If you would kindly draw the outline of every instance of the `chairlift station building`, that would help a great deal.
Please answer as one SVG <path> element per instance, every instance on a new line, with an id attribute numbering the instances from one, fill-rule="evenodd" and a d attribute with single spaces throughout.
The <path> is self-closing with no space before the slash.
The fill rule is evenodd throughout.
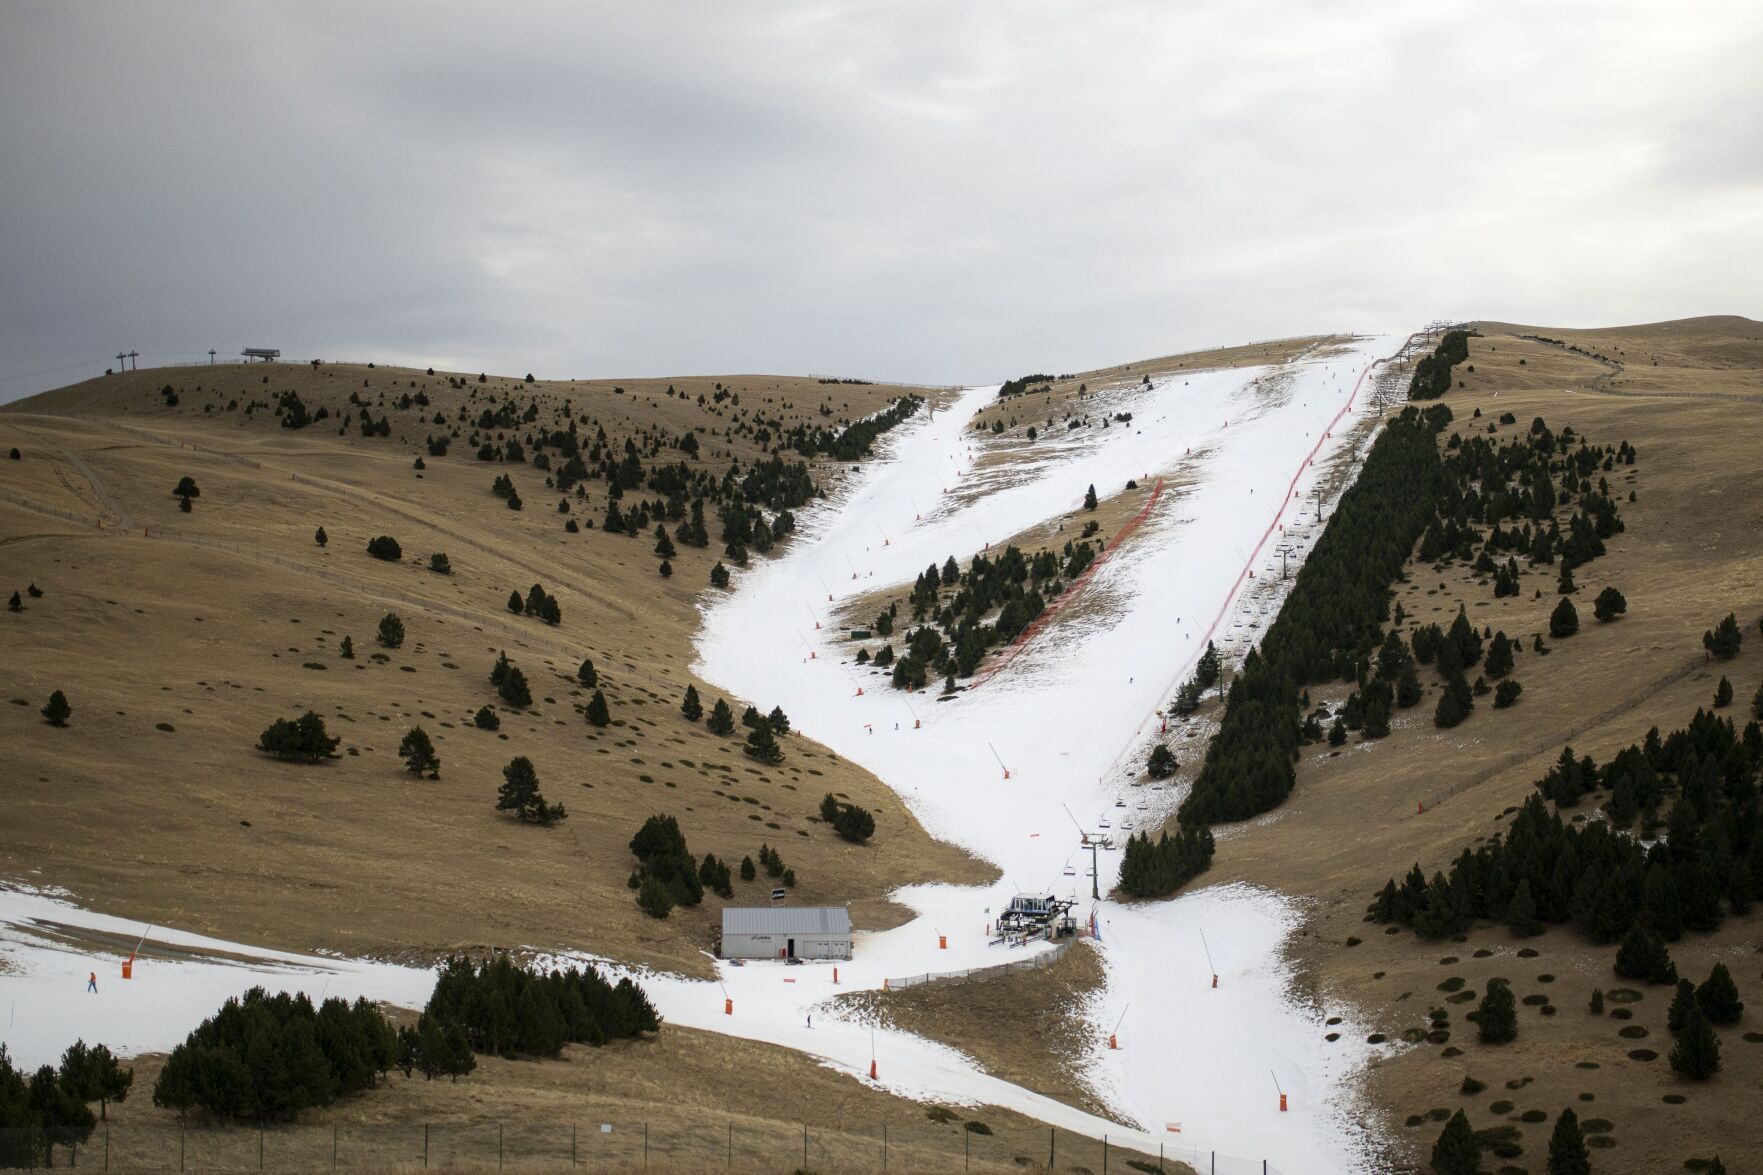
<path id="1" fill-rule="evenodd" d="M 734 959 L 850 959 L 852 955 L 851 923 L 847 907 L 780 907 L 749 908 L 725 907 L 722 912 L 720 957 Z"/>

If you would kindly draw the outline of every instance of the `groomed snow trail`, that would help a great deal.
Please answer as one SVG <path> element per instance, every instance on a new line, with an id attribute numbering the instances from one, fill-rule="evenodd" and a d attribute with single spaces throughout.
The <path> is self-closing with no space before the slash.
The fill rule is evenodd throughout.
<path id="1" fill-rule="evenodd" d="M 1240 651 L 1272 617 L 1238 607 L 1245 565 L 1264 568 L 1263 533 L 1284 523 L 1301 550 L 1313 539 L 1315 482 L 1369 402 L 1367 373 L 1403 341 L 1383 335 L 1269 367 L 1188 374 L 1093 396 L 1090 416 L 1130 411 L 1133 421 L 1044 439 L 1030 467 L 988 466 L 983 495 L 972 494 L 968 421 L 997 389 L 969 389 L 952 408 L 901 425 L 880 457 L 856 472 L 827 508 L 810 513 L 786 555 L 743 574 L 732 594 L 707 606 L 697 673 L 763 708 L 782 704 L 798 730 L 873 771 L 905 800 L 930 832 L 998 864 L 1004 877 L 992 887 L 910 886 L 894 895 L 919 916 L 895 930 L 861 935 L 835 989 L 828 965 L 721 967 L 722 987 L 674 979 L 656 982 L 659 1006 L 671 1020 L 801 1048 L 845 1070 L 868 1072 L 869 1029 L 805 1017 L 836 991 L 880 986 L 884 978 L 963 969 L 1025 957 L 986 943 L 986 923 L 1018 891 L 1088 895 L 1088 858 L 1062 805 L 1093 831 L 1106 819 L 1120 843 L 1125 819 L 1155 829 L 1179 799 L 1175 792 L 1134 786 L 1117 761 L 1153 711 L 1196 658 L 1217 615 Z M 1099 1090 L 1152 1149 L 1161 1141 L 1268 1160 L 1289 1171 L 1358 1171 L 1365 1161 L 1347 1081 L 1372 1051 L 1351 1021 L 1327 1044 L 1321 1011 L 1292 1005 L 1280 952 L 1297 912 L 1277 894 L 1235 885 L 1203 888 L 1170 902 L 1096 905 L 1108 983 L 1094 1014 L 1099 1048 L 1088 1071 Z M 843 600 L 911 579 L 927 568 L 1071 512 L 1091 482 L 1106 497 L 1132 479 L 1173 475 L 1171 488 L 1138 535 L 1099 570 L 1077 615 L 1055 626 L 984 687 L 938 703 L 934 688 L 909 698 L 848 659 L 835 633 L 811 627 Z M 891 1032 L 877 1044 L 881 1083 L 920 1097 L 999 1103 L 1085 1133 L 1122 1135 L 1120 1128 L 987 1077 L 946 1048 Z M 1120 854 L 1102 853 L 1100 890 L 1111 888 Z M 1199 739 L 1171 746 L 1186 765 L 1204 749 Z M 1107 1033 L 1124 1012 L 1118 1051 L 1105 1048 Z M 1353 400 L 1332 441 L 1323 434 Z"/>

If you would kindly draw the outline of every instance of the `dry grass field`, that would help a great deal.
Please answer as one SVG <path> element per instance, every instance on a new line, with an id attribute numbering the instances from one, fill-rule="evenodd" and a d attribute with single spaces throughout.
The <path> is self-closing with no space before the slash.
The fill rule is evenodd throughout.
<path id="1" fill-rule="evenodd" d="M 253 942 L 418 959 L 474 947 L 572 947 L 703 975 L 715 902 L 658 923 L 637 911 L 627 887 L 629 837 L 651 812 L 677 815 L 694 851 L 738 861 L 769 842 L 796 872 L 800 901 L 850 901 L 858 926 L 888 926 L 901 915 L 884 895 L 915 880 L 987 878 L 990 869 L 929 838 L 879 782 L 813 744 L 811 731 L 786 738 L 783 763 L 763 766 L 678 712 L 686 685 L 697 684 L 707 710 L 718 695 L 690 674 L 697 607 L 722 546 L 679 547 L 671 579 L 660 578 L 653 538 L 564 528 L 605 514 L 606 482 L 587 480 L 583 498 L 545 491 L 546 474 L 530 465 L 477 461 L 466 436 L 414 469 L 434 413 L 471 416 L 505 396 L 560 416 L 567 399 L 584 439 L 604 428 L 614 454 L 624 441 L 699 429 L 701 464 L 717 471 L 762 456 L 760 430 L 867 415 L 903 390 L 751 378 L 622 385 L 487 383 L 388 369 L 232 366 L 116 375 L 11 406 L 0 415 L 0 453 L 17 446 L 21 460 L 0 460 L 0 557 L 7 593 L 34 583 L 44 594 L 8 615 L 0 687 L 8 834 L 0 843 L 0 875 L 64 888 L 102 910 Z M 315 765 L 276 762 L 253 749 L 265 725 L 312 707 L 343 740 L 336 760 Z M 493 810 L 502 766 L 518 754 L 534 760 L 547 798 L 567 806 L 571 818 L 551 830 L 520 824 Z M 825 791 L 841 792 L 876 812 L 879 832 L 869 846 L 853 847 L 822 829 L 814 812 Z M 247 421 L 241 406 L 288 390 L 331 418 L 292 431 L 261 407 Z M 503 649 L 528 678 L 535 704 L 518 711 L 499 704 L 487 673 Z M 443 764 L 435 781 L 405 773 L 396 750 L 414 725 L 429 731 Z M 388 439 L 336 434 L 351 390 L 396 426 Z M 539 583 L 561 603 L 560 625 L 507 611 L 508 595 Z M 613 721 L 593 728 L 581 713 L 592 694 L 575 676 L 584 657 L 593 660 Z M 51 690 L 64 689 L 75 710 L 68 730 L 50 728 L 36 713 Z M 386 612 L 399 613 L 408 635 L 400 649 L 380 648 L 375 629 Z M 370 558 L 366 541 L 386 533 L 403 546 L 399 563 Z M 526 501 L 516 512 L 489 488 L 505 472 Z M 202 491 L 187 514 L 170 491 L 188 474 Z M 486 703 L 501 710 L 500 731 L 477 730 L 471 716 Z M 836 485 L 838 466 L 816 462 L 816 481 Z M 428 570 L 431 552 L 449 555 L 451 575 Z M 397 397 L 421 393 L 430 405 L 400 411 Z M 182 387 L 170 409 L 159 390 Z"/>
<path id="2" fill-rule="evenodd" d="M 926 1106 L 849 1079 L 790 1049 L 670 1026 L 653 1039 L 617 1042 L 599 1049 L 569 1045 L 560 1061 L 528 1062 L 479 1057 L 477 1071 L 455 1082 L 392 1075 L 376 1090 L 303 1115 L 296 1125 L 268 1128 L 261 1139 L 264 1170 L 329 1169 L 334 1153 L 339 1168 L 416 1171 L 427 1165 L 462 1171 L 578 1169 L 599 1172 L 702 1170 L 941 1173 L 1049 1170 L 1100 1173 L 1104 1168 L 1102 1143 L 1072 1135 L 998 1107 Z M 164 1058 L 137 1058 L 134 1095 L 109 1109 L 110 1160 L 119 1167 L 177 1168 L 181 1146 L 193 1170 L 257 1170 L 260 1138 L 256 1129 L 208 1127 L 156 1108 L 147 1096 Z M 1158 1158 L 1113 1147 L 1106 1162 L 1110 1171 L 1136 1160 L 1156 1172 Z M 100 1161 L 106 1132 L 101 1126 L 80 1161 Z M 1176 1175 L 1191 1169 L 1170 1160 L 1161 1169 Z"/>
<path id="3" fill-rule="evenodd" d="M 1423 1166 L 1446 1112 L 1463 1106 L 1476 1130 L 1508 1124 L 1520 1132 L 1524 1153 L 1511 1168 L 1541 1172 L 1549 1125 L 1563 1106 L 1613 1125 L 1594 1156 L 1597 1171 L 1664 1172 L 1719 1150 L 1730 1171 L 1763 1160 L 1763 1124 L 1746 1110 L 1763 1075 L 1763 1023 L 1752 1010 L 1737 1028 L 1721 1030 L 1725 1070 L 1705 1085 L 1680 1080 L 1666 1065 L 1668 988 L 1643 988 L 1627 1022 L 1589 1014 L 1590 990 L 1624 986 L 1611 969 L 1614 947 L 1594 947 L 1568 927 L 1520 941 L 1499 925 L 1479 926 L 1457 942 L 1429 943 L 1361 920 L 1374 891 L 1417 860 L 1429 874 L 1501 827 L 1500 816 L 1522 802 L 1565 744 L 1602 761 L 1656 725 L 1668 732 L 1711 703 L 1719 676 L 1731 678 L 1739 725 L 1763 676 L 1763 518 L 1758 509 L 1756 437 L 1763 433 L 1763 324 L 1728 317 L 1590 333 L 1483 323 L 1446 402 L 1464 434 L 1514 412 L 1518 424 L 1498 426 L 1497 437 L 1527 428 L 1535 415 L 1612 446 L 1626 439 L 1640 450 L 1637 463 L 1611 476 L 1613 489 L 1636 492 L 1606 555 L 1576 571 L 1582 629 L 1541 656 L 1528 650 L 1557 601 L 1554 568 L 1525 573 L 1521 595 L 1500 599 L 1464 565 L 1411 565 L 1396 595 L 1413 623 L 1449 622 L 1462 602 L 1473 621 L 1524 639 L 1514 675 L 1525 688 L 1515 707 L 1495 712 L 1483 698 L 1465 724 L 1443 732 L 1430 723 L 1438 676 L 1423 669 L 1427 700 L 1398 714 L 1393 735 L 1383 740 L 1307 749 L 1294 794 L 1275 813 L 1225 830 L 1208 881 L 1250 879 L 1302 898 L 1310 917 L 1292 949 L 1310 998 L 1329 1011 L 1349 1001 L 1391 1042 L 1424 1027 L 1435 1006 L 1451 1013 L 1451 1043 L 1405 1045 L 1374 1066 L 1369 1090 L 1411 1147 L 1393 1159 Z M 1725 960 L 1753 1009 L 1763 994 L 1755 912 L 1711 934 L 1689 934 L 1671 949 L 1682 974 L 1701 980 L 1716 960 Z M 1456 977 L 1478 995 L 1493 976 L 1508 978 L 1517 997 L 1544 995 L 1555 1015 L 1521 1003 L 1519 1039 L 1507 1046 L 1483 1046 L 1439 985 Z M 1707 664 L 1700 635 L 1733 611 L 1750 633 L 1738 659 Z M 1593 622 L 1589 600 L 1609 583 L 1627 595 L 1628 614 L 1612 624 Z M 1460 1093 L 1465 1075 L 1487 1084 L 1476 1096 Z M 1571 345 L 1616 359 L 1622 369 L 1566 348 Z M 1630 1060 L 1636 1046 L 1651 1046 L 1658 1060 Z M 1346 691 L 1338 687 L 1311 695 L 1338 704 Z M 1617 1035 L 1628 1024 L 1648 1030 L 1641 1041 Z M 1565 346 L 1522 338 L 1529 333 L 1562 340 Z M 1539 1109 L 1550 1123 L 1523 1120 Z"/>
<path id="4" fill-rule="evenodd" d="M 858 992 L 840 996 L 836 1002 L 870 1022 L 897 1027 L 966 1051 L 987 1073 L 1102 1116 L 1109 1114 L 1082 1077 L 1085 1060 L 1098 1043 L 1082 1013 L 1086 1000 L 1102 986 L 1105 976 L 1101 961 L 1088 940 L 1079 940 L 1055 963 L 1038 969 L 926 984 L 889 992 Z"/>

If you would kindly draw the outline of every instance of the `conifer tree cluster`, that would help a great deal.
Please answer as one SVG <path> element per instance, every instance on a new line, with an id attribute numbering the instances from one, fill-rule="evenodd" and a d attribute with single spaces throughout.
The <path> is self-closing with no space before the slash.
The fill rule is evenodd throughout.
<path id="1" fill-rule="evenodd" d="M 803 456 L 810 457 L 824 453 L 841 462 L 855 462 L 871 454 L 874 440 L 911 416 L 924 404 L 923 397 L 907 395 L 895 399 L 887 409 L 855 422 L 836 432 L 820 428 L 809 429 L 806 425 L 798 425 L 785 436 L 785 444 Z"/>
<path id="2" fill-rule="evenodd" d="M 1197 824 L 1183 824 L 1174 838 L 1163 832 L 1155 843 L 1151 841 L 1147 831 L 1133 835 L 1127 840 L 1119 874 L 1119 888 L 1128 896 L 1146 898 L 1159 897 L 1172 893 L 1208 867 L 1214 851 L 1214 841 L 1209 827 Z"/>
<path id="3" fill-rule="evenodd" d="M 654 917 L 665 918 L 675 905 L 697 905 L 702 901 L 704 884 L 700 879 L 698 865 L 694 860 L 675 817 L 658 815 L 648 818 L 630 843 L 630 851 L 639 864 L 630 877 L 631 888 L 638 890 L 638 904 Z"/>
<path id="4" fill-rule="evenodd" d="M 841 838 L 852 843 L 861 843 L 871 837 L 876 829 L 873 814 L 858 805 L 839 801 L 832 793 L 827 793 L 820 802 L 819 812 L 820 818 L 832 827 Z"/>
<path id="5" fill-rule="evenodd" d="M 1452 368 L 1468 359 L 1468 337 L 1479 337 L 1479 332 L 1452 330 L 1446 332 L 1432 353 L 1421 358 L 1416 365 L 1408 393 L 1411 400 L 1426 400 L 1437 399 L 1448 391 L 1452 384 Z"/>
<path id="6" fill-rule="evenodd" d="M 975 556 L 964 573 L 951 555 L 939 569 L 934 563 L 918 576 L 909 600 L 914 621 L 928 621 L 905 635 L 904 648 L 896 660 L 890 644 L 885 662 L 878 653 L 875 664 L 893 664 L 892 683 L 898 689 L 920 689 L 933 677 L 971 677 L 991 646 L 1008 644 L 1045 610 L 1048 601 L 1092 564 L 1100 549 L 1098 543 L 1082 540 L 1066 541 L 1061 552 L 1044 549 L 1030 557 L 1013 544 L 994 557 L 984 552 Z M 878 618 L 876 629 L 884 637 L 893 631 L 896 616 L 892 606 Z M 943 593 L 949 588 L 956 589 L 946 602 Z"/>
<path id="7" fill-rule="evenodd" d="M 1229 691 L 1220 729 L 1209 746 L 1198 779 L 1180 811 L 1184 824 L 1207 824 L 1250 817 L 1281 803 L 1295 782 L 1293 764 L 1299 737 L 1299 685 L 1356 675 L 1358 661 L 1381 642 L 1380 626 L 1388 617 L 1388 589 L 1431 516 L 1445 480 L 1435 436 L 1450 420 L 1449 408 L 1437 405 L 1424 411 L 1410 407 L 1389 422 L 1372 447 L 1354 485 L 1346 491 L 1258 650 L 1251 650 Z"/>
<path id="8" fill-rule="evenodd" d="M 592 966 L 546 971 L 516 964 L 504 954 L 476 964 L 461 956 L 448 959 L 441 967 L 423 1017 L 441 1030 L 459 1032 L 471 1051 L 496 1056 L 553 1057 L 569 1042 L 598 1047 L 612 1040 L 630 1038 L 659 1030 L 661 1020 L 643 989 L 627 978 L 609 984 Z"/>
<path id="9" fill-rule="evenodd" d="M 512 591 L 507 604 L 508 611 L 513 614 L 537 617 L 552 625 L 561 624 L 561 608 L 555 597 L 546 592 L 542 585 L 534 583 L 524 598 L 518 591 Z"/>
<path id="10" fill-rule="evenodd" d="M 506 652 L 502 651 L 493 665 L 489 679 L 496 688 L 500 699 L 509 706 L 522 709 L 532 705 L 530 689 L 523 672 L 507 658 Z"/>
<path id="11" fill-rule="evenodd" d="M 312 762 L 333 757 L 341 737 L 328 735 L 322 717 L 310 710 L 296 719 L 278 719 L 262 732 L 256 748 L 279 759 Z"/>
<path id="12" fill-rule="evenodd" d="M 1424 937 L 1439 938 L 1463 930 L 1476 918 L 1555 924 L 1570 922 L 1597 943 L 1624 941 L 1617 968 L 1624 973 L 1657 979 L 1669 971 L 1662 944 L 1689 930 L 1714 930 L 1728 912 L 1748 912 L 1763 880 L 1763 813 L 1759 806 L 1758 769 L 1763 760 L 1763 729 L 1751 722 L 1739 736 L 1731 721 L 1699 709 L 1689 724 L 1662 739 L 1655 727 L 1641 744 L 1623 749 L 1602 767 L 1567 748 L 1514 817 L 1504 836 L 1462 852 L 1451 866 L 1428 879 L 1417 864 L 1400 884 L 1391 878 L 1369 909 L 1370 920 L 1407 925 Z M 1576 824 L 1551 811 L 1545 799 L 1570 808 L 1592 791 L 1607 791 L 1603 820 Z M 1662 833 L 1651 845 L 1620 831 L 1640 815 L 1657 827 L 1659 806 L 1669 797 L 1675 797 Z"/>
<path id="13" fill-rule="evenodd" d="M 28 1074 L 14 1067 L 5 1045 L 0 1042 L 0 1168 L 54 1167 L 56 1147 L 69 1148 L 69 1165 L 76 1165 L 77 1148 L 89 1139 L 97 1122 L 88 1105 L 97 1101 L 103 1114 L 109 1101 L 125 1101 L 133 1082 L 133 1069 L 122 1069 L 105 1045 L 87 1046 L 79 1040 L 65 1051 L 59 1068 L 47 1064 Z"/>
<path id="14" fill-rule="evenodd" d="M 304 1109 L 326 1106 L 342 1095 L 373 1087 L 397 1062 L 397 1036 L 385 1016 L 363 998 L 352 1004 L 333 997 L 316 1008 L 305 994 L 267 993 L 259 986 L 227 1002 L 172 1051 L 158 1077 L 153 1094 L 154 1105 L 181 1111 L 196 1109 L 215 1117 L 263 1122 L 292 1120 Z"/>
<path id="15" fill-rule="evenodd" d="M 1705 632 L 1703 639 L 1704 648 L 1713 657 L 1723 660 L 1729 660 L 1737 656 L 1742 644 L 1743 634 L 1737 623 L 1735 614 L 1730 613 L 1711 630 Z"/>

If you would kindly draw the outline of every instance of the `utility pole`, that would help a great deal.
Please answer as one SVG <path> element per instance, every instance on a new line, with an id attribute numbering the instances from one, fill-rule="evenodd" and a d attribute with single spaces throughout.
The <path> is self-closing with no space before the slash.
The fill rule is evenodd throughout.
<path id="1" fill-rule="evenodd" d="M 120 352 L 115 356 L 118 362 L 118 370 L 127 371 L 126 357 L 126 353 Z"/>
<path id="2" fill-rule="evenodd" d="M 131 350 L 128 354 L 130 359 L 133 361 L 132 368 L 134 370 L 138 370 L 138 351 Z"/>
<path id="3" fill-rule="evenodd" d="M 212 366 L 215 362 L 216 350 L 212 348 L 208 352 Z"/>

